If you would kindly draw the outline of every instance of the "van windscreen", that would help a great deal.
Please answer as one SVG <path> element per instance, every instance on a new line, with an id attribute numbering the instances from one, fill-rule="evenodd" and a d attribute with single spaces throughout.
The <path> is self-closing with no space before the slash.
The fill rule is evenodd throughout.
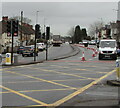
<path id="1" fill-rule="evenodd" d="M 101 48 L 108 47 L 114 48 L 115 46 L 115 41 L 101 41 L 100 46 Z"/>

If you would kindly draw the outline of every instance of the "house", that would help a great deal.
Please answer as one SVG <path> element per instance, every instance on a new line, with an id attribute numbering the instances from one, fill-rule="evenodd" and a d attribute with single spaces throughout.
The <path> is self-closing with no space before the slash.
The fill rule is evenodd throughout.
<path id="1" fill-rule="evenodd" d="M 34 32 L 33 26 L 25 23 L 22 23 L 22 25 L 19 24 L 18 36 L 14 36 L 14 44 L 13 42 L 14 49 L 18 49 L 16 48 L 22 43 L 23 45 L 27 45 L 31 39 L 34 39 L 35 35 L 35 30 Z M 1 27 L 0 25 L 0 31 L 1 29 L 0 34 L 0 46 L 1 52 L 10 52 L 11 50 L 12 41 L 12 37 L 11 36 L 7 36 L 7 21 L 9 20 L 8 17 L 9 16 L 4 16 L 3 15 L 2 20 L 0 23 Z M 21 37 L 22 35 L 22 39 Z"/>
<path id="2" fill-rule="evenodd" d="M 110 23 L 111 32 L 111 36 L 115 39 L 117 39 L 117 23 L 113 22 L 114 23 Z"/>

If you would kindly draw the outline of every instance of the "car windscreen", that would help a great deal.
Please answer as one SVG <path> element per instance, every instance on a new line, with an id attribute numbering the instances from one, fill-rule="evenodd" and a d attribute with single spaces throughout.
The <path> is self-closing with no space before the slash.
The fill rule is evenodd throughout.
<path id="1" fill-rule="evenodd" d="M 100 46 L 102 48 L 109 47 L 114 48 L 115 46 L 115 41 L 101 41 Z"/>

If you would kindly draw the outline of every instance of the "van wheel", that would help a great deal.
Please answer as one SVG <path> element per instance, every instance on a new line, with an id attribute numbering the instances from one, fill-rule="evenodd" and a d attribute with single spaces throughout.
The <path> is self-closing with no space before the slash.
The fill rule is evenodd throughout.
<path id="1" fill-rule="evenodd" d="M 98 59 L 101 60 L 102 60 L 102 55 L 100 53 Z"/>

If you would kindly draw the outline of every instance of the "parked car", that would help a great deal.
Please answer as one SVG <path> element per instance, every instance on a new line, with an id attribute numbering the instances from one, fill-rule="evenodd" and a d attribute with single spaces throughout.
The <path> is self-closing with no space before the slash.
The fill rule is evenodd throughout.
<path id="1" fill-rule="evenodd" d="M 26 46 L 25 45 L 24 50 L 22 54 L 23 58 L 25 56 L 34 56 L 34 46 Z M 36 49 L 36 56 L 38 56 L 38 51 Z"/>
<path id="2" fill-rule="evenodd" d="M 22 54 L 24 49 L 24 46 L 19 46 L 17 50 L 17 54 Z"/>
<path id="3" fill-rule="evenodd" d="M 44 43 L 37 43 L 38 50 L 41 51 L 45 50 L 46 47 Z"/>

